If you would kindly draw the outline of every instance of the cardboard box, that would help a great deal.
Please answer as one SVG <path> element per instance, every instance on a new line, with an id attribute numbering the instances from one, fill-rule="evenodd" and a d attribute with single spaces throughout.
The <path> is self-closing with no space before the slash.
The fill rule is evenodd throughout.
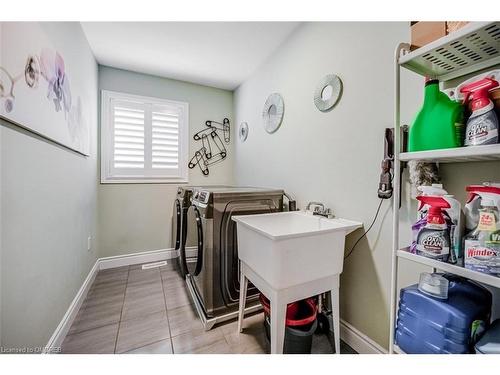
<path id="1" fill-rule="evenodd" d="M 447 35 L 447 28 L 446 21 L 439 22 L 435 22 L 419 21 L 411 24 L 411 41 L 412 49 L 418 48 L 423 46 L 431 42 Z"/>
<path id="2" fill-rule="evenodd" d="M 460 29 L 469 23 L 468 21 L 440 21 L 436 22 L 420 21 L 413 21 L 411 24 L 411 48 L 412 50 L 423 46 Z"/>
<path id="3" fill-rule="evenodd" d="M 460 29 L 469 23 L 468 21 L 447 21 L 447 34 L 449 34 Z"/>

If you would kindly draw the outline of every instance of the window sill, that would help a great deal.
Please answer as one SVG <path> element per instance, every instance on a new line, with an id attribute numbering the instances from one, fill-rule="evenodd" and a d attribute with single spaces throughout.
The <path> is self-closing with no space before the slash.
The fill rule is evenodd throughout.
<path id="1" fill-rule="evenodd" d="M 187 184 L 189 180 L 185 179 L 152 179 L 148 178 L 146 179 L 101 179 L 100 184 Z"/>

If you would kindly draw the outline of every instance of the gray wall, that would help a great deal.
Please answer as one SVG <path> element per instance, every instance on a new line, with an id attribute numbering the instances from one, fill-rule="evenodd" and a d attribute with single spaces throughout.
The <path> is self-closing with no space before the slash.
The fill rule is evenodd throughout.
<path id="1" fill-rule="evenodd" d="M 301 209 L 308 201 L 319 200 L 331 207 L 338 216 L 363 221 L 366 227 L 370 224 L 378 204 L 377 191 L 383 147 L 383 129 L 393 125 L 393 55 L 396 44 L 409 39 L 408 23 L 309 23 L 300 27 L 251 78 L 239 87 L 235 93 L 235 108 L 236 124 L 246 120 L 249 125 L 249 136 L 245 143 L 237 142 L 235 168 L 236 182 L 242 184 L 281 186 L 295 195 Z M 391 224 L 390 202 L 384 201 L 378 221 L 367 237 L 363 239 L 345 264 L 341 282 L 341 317 L 382 345 L 387 346 L 389 311 Z M 338 73 L 344 84 L 343 95 L 339 103 L 330 113 L 320 113 L 313 104 L 313 94 L 317 82 L 327 73 Z M 281 128 L 272 135 L 265 133 L 261 123 L 261 112 L 267 94 L 280 91 L 285 101 L 285 115 Z M 422 79 L 411 74 L 404 74 L 405 90 L 415 94 L 403 100 L 403 121 L 408 122 L 419 105 Z M 348 237 L 346 247 L 350 248 L 363 231 L 358 231 Z"/>
<path id="2" fill-rule="evenodd" d="M 92 86 L 91 92 L 94 96 L 87 116 L 91 130 L 91 157 L 85 157 L 0 122 L 1 153 L 1 242 L 2 256 L 0 264 L 1 292 L 2 345 L 6 347 L 32 347 L 45 345 L 61 320 L 96 260 L 96 249 L 87 252 L 87 236 L 97 237 L 97 66 L 79 23 L 65 23 L 58 26 L 68 49 L 77 48 L 85 54 L 82 64 L 86 69 L 85 75 Z"/>
<path id="3" fill-rule="evenodd" d="M 172 184 L 99 184 L 99 248 L 101 257 L 118 255 L 146 251 L 171 248 L 171 232 L 173 205 L 178 185 Z M 195 132 L 204 128 L 206 120 L 221 120 L 226 116 L 233 122 L 233 92 L 189 83 L 100 66 L 99 71 L 99 90 L 108 90 L 189 102 L 189 114 L 190 156 L 201 146 L 196 142 L 191 138 Z M 210 175 L 205 178 L 198 169 L 189 170 L 189 185 L 208 184 L 233 184 L 233 146 L 235 141 L 234 122 L 233 124 L 231 144 L 227 147 L 228 155 L 226 160 L 210 167 Z"/>

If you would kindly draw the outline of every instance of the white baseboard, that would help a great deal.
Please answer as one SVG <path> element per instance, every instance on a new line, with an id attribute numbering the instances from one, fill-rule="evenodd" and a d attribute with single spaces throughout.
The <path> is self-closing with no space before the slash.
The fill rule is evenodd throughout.
<path id="1" fill-rule="evenodd" d="M 98 258 L 96 261 L 59 324 L 49 340 L 43 352 L 44 354 L 48 354 L 60 347 L 70 328 L 78 312 L 90 289 L 99 270 L 137 264 L 153 262 L 171 259 L 178 257 L 178 251 L 174 249 L 162 249 L 117 256 Z M 187 256 L 195 256 L 197 249 L 191 247 L 186 249 Z"/>
<path id="2" fill-rule="evenodd" d="M 349 323 L 341 319 L 340 322 L 340 335 L 341 339 L 357 352 L 361 354 L 386 354 L 389 352 L 387 350 L 363 333 L 358 330 Z"/>
<path id="3" fill-rule="evenodd" d="M 43 351 L 44 354 L 49 354 L 61 347 L 62 343 L 68 332 L 78 312 L 90 289 L 99 270 L 99 258 L 90 271 L 62 319 L 47 344 Z"/>
<path id="4" fill-rule="evenodd" d="M 174 259 L 179 256 L 178 250 L 173 249 L 162 249 L 116 256 L 99 258 L 100 268 L 102 270 L 111 268 L 115 268 L 123 266 L 139 264 L 143 263 Z M 187 257 L 191 257 L 196 255 L 197 249 L 196 247 L 188 247 L 186 250 Z"/>
<path id="5" fill-rule="evenodd" d="M 123 255 L 107 257 L 101 258 L 98 260 L 100 265 L 100 270 L 144 263 L 149 262 L 153 262 L 171 259 L 178 257 L 178 251 L 174 249 L 159 249 L 161 250 L 156 250 Z"/>

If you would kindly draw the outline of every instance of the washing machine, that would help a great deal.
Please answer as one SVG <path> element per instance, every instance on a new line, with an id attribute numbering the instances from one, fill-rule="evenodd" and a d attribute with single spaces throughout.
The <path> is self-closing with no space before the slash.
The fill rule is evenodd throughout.
<path id="1" fill-rule="evenodd" d="M 193 188 L 191 203 L 186 216 L 188 228 L 195 228 L 196 246 L 196 252 L 191 262 L 185 262 L 181 259 L 186 268 L 186 282 L 197 311 L 206 330 L 212 328 L 214 324 L 231 319 L 237 316 L 238 311 L 240 271 L 237 247 L 237 239 L 236 224 L 232 219 L 232 215 L 245 215 L 277 212 L 282 211 L 284 190 L 278 189 L 271 189 L 251 187 L 227 187 L 223 188 Z M 247 312 L 256 311 L 261 308 L 258 298 L 258 291 L 253 285 L 249 285 L 246 306 Z"/>
<path id="2" fill-rule="evenodd" d="M 173 206 L 171 237 L 171 248 L 175 249 L 179 256 L 177 257 L 178 271 L 183 278 L 185 278 L 187 271 L 187 265 L 196 261 L 196 228 L 194 227 L 189 228 L 187 224 L 193 220 L 188 220 L 188 215 L 193 215 L 193 213 L 188 210 L 191 205 L 191 201 L 193 190 L 196 188 L 204 188 L 208 189 L 213 188 L 230 187 L 227 185 L 211 185 L 209 186 L 179 186 Z"/>

